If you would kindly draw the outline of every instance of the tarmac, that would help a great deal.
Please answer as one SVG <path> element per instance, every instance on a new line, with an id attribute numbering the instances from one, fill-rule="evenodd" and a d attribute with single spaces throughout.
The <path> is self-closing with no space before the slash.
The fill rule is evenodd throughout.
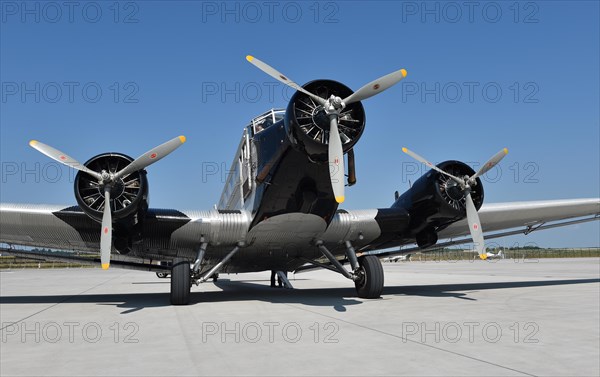
<path id="1" fill-rule="evenodd" d="M 324 270 L 289 275 L 294 289 L 269 288 L 269 272 L 221 276 L 217 283 L 205 283 L 192 288 L 191 305 L 175 307 L 169 304 L 169 279 L 158 279 L 153 273 L 114 269 L 9 270 L 0 272 L 0 376 L 189 375 L 334 375 L 357 376 L 384 375 L 442 376 L 455 375 L 489 375 L 500 376 L 543 375 L 600 376 L 600 261 L 597 257 L 576 259 L 410 262 L 384 263 L 386 287 L 381 299 L 367 300 L 357 298 L 353 284 L 340 275 Z"/>

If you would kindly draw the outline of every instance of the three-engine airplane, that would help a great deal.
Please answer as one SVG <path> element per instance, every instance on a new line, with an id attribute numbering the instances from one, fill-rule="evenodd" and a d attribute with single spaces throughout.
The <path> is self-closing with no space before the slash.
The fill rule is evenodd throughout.
<path id="1" fill-rule="evenodd" d="M 379 257 L 412 252 L 407 249 L 376 254 L 380 250 L 416 243 L 420 249 L 473 241 L 480 258 L 486 258 L 482 226 L 489 232 L 507 230 L 501 233 L 485 234 L 491 238 L 595 220 L 600 212 L 600 198 L 523 202 L 483 205 L 484 192 L 480 176 L 500 162 L 508 150 L 502 149 L 476 172 L 464 163 L 451 160 L 435 165 L 404 147 L 404 152 L 431 168 L 388 208 L 345 211 L 338 206 L 345 200 L 345 187 L 356 183 L 354 148 L 365 128 L 365 111 L 361 102 L 393 86 L 408 74 L 401 69 L 368 83 L 355 92 L 339 82 L 328 80 L 316 80 L 301 86 L 260 60 L 247 56 L 248 61 L 272 77 L 297 90 L 286 109 L 271 110 L 255 118 L 245 127 L 217 208 L 206 211 L 149 208 L 147 167 L 172 152 L 187 140 L 181 135 L 134 159 L 121 153 L 102 153 L 83 164 L 58 150 L 37 141 L 30 141 L 31 146 L 51 158 L 79 171 L 74 182 L 77 205 L 0 204 L 0 243 L 30 247 L 10 252 L 15 255 L 101 264 L 104 269 L 112 266 L 171 274 L 171 304 L 180 305 L 189 303 L 191 286 L 207 281 L 217 273 L 239 273 L 269 270 L 296 271 L 311 267 L 328 269 L 339 273 L 354 282 L 359 298 L 379 298 L 384 286 L 384 273 Z M 78 252 L 42 252 L 32 247 Z M 89 252 L 91 257 L 81 256 L 80 252 Z M 449 240 L 438 244 L 438 238 Z"/>

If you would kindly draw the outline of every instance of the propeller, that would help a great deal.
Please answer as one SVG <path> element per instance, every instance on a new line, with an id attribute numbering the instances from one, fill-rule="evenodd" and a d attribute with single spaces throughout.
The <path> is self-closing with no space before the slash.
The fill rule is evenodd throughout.
<path id="1" fill-rule="evenodd" d="M 342 101 L 347 105 L 356 102 L 358 102 L 371 97 L 389 88 L 397 83 L 401 80 L 407 75 L 407 71 L 405 69 L 401 69 L 384 76 L 377 79 L 365 85 L 349 96 Z"/>
<path id="2" fill-rule="evenodd" d="M 328 147 L 328 159 L 330 170 L 330 179 L 335 199 L 337 203 L 343 203 L 345 199 L 344 194 L 345 185 L 344 182 L 344 174 L 345 170 L 342 143 L 339 135 L 338 126 L 338 117 L 334 114 L 329 114 L 330 122 L 330 127 Z"/>
<path id="3" fill-rule="evenodd" d="M 77 170 L 82 171 L 90 175 L 99 180 L 103 179 L 102 178 L 101 174 L 91 170 L 86 167 L 73 158 L 52 147 L 40 142 L 32 139 L 29 143 L 30 146 L 52 159 Z"/>
<path id="4" fill-rule="evenodd" d="M 326 100 L 320 97 L 309 92 L 293 81 L 288 78 L 280 72 L 267 64 L 256 58 L 250 55 L 246 56 L 247 61 L 254 65 L 261 70 L 270 76 L 283 83 L 291 87 L 296 90 L 301 92 L 316 100 L 319 104 L 324 105 Z"/>
<path id="5" fill-rule="evenodd" d="M 307 95 L 321 105 L 328 116 L 330 121 L 330 127 L 328 143 L 328 160 L 330 168 L 330 180 L 336 202 L 341 203 L 345 201 L 345 196 L 344 192 L 345 188 L 343 177 L 345 171 L 342 142 L 339 134 L 338 125 L 338 119 L 343 109 L 349 104 L 361 101 L 371 97 L 389 88 L 397 83 L 407 75 L 407 71 L 404 68 L 379 78 L 365 85 L 345 99 L 332 95 L 327 100 L 321 97 L 309 92 L 288 77 L 264 62 L 250 55 L 245 58 L 252 64 L 270 76 L 294 89 Z"/>
<path id="6" fill-rule="evenodd" d="M 108 269 L 110 264 L 110 257 L 112 246 L 112 211 L 110 199 L 113 185 L 123 178 L 137 171 L 142 170 L 166 156 L 183 144 L 186 140 L 185 136 L 179 136 L 151 149 L 137 158 L 121 170 L 115 173 L 111 173 L 106 171 L 98 172 L 91 170 L 73 158 L 50 146 L 35 140 L 30 141 L 30 146 L 47 156 L 65 165 L 88 174 L 98 180 L 98 184 L 104 188 L 104 205 L 100 240 L 101 264 L 103 269 Z"/>
<path id="7" fill-rule="evenodd" d="M 110 262 L 110 257 L 112 245 L 112 213 L 110 203 L 110 195 L 111 187 L 108 183 L 105 187 L 105 191 L 104 196 L 105 201 L 102 220 L 102 224 L 100 241 L 101 259 L 101 263 L 102 269 L 108 269 Z"/>
<path id="8" fill-rule="evenodd" d="M 485 247 L 483 232 L 477 210 L 471 195 L 471 187 L 477 184 L 476 179 L 490 170 L 501 161 L 508 152 L 508 148 L 504 148 L 493 156 L 474 174 L 470 177 L 466 176 L 464 178 L 460 178 L 448 173 L 434 165 L 426 159 L 404 147 L 401 150 L 418 161 L 456 181 L 462 189 L 465 196 L 466 212 L 469 229 L 475 248 L 481 259 L 487 259 L 487 253 Z"/>

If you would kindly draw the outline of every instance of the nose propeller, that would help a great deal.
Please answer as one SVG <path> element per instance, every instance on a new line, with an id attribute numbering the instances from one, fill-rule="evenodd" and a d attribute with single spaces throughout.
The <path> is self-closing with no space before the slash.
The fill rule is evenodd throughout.
<path id="1" fill-rule="evenodd" d="M 330 168 L 330 180 L 336 202 L 340 203 L 344 202 L 345 198 L 344 172 L 345 172 L 342 143 L 338 128 L 338 122 L 341 111 L 348 105 L 352 103 L 361 101 L 380 93 L 394 85 L 408 75 L 405 69 L 401 69 L 379 78 L 365 85 L 355 92 L 347 97 L 342 99 L 333 95 L 330 98 L 326 99 L 309 92 L 288 77 L 269 65 L 250 55 L 246 57 L 249 62 L 270 76 L 294 89 L 307 95 L 323 107 L 326 114 L 329 118 L 330 127 L 328 143 L 328 160 Z"/>

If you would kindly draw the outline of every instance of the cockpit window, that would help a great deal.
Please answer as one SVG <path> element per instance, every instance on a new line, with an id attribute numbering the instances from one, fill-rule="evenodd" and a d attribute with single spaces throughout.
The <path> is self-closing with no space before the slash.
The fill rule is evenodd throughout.
<path id="1" fill-rule="evenodd" d="M 262 131 L 271 126 L 275 123 L 283 119 L 284 118 L 285 110 L 282 109 L 278 110 L 273 109 L 253 119 L 250 125 L 253 130 L 253 134 L 256 134 Z"/>

